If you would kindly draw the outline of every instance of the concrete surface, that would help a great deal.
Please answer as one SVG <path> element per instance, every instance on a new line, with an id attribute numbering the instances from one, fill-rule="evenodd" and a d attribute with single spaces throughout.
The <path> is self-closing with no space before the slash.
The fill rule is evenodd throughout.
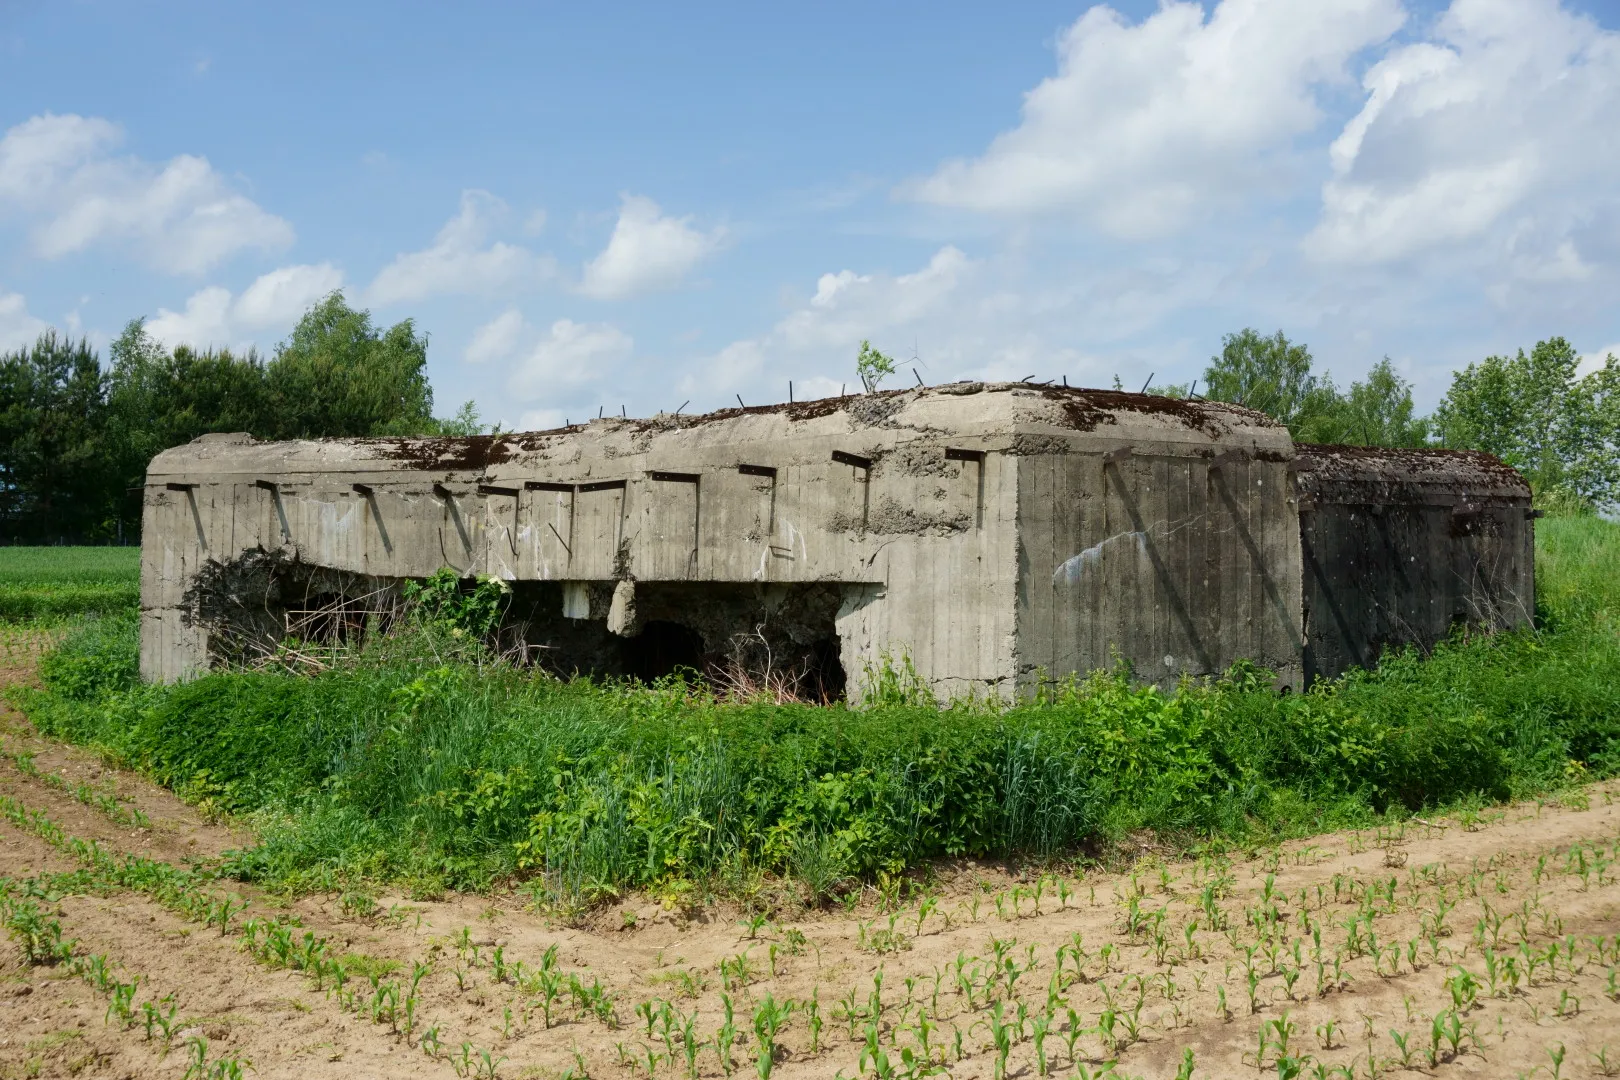
<path id="1" fill-rule="evenodd" d="M 310 613 L 386 605 L 402 582 L 447 567 L 512 583 L 508 632 L 551 669 L 654 676 L 677 664 L 798 677 L 813 692 L 861 698 L 878 671 L 911 668 L 933 694 L 1014 696 L 1086 671 L 1126 662 L 1141 678 L 1166 686 L 1251 658 L 1298 687 L 1314 670 L 1335 671 L 1407 631 L 1360 611 L 1331 659 L 1311 652 L 1308 636 L 1326 602 L 1307 590 L 1301 536 L 1320 558 L 1341 559 L 1333 537 L 1363 520 L 1345 508 L 1368 493 L 1362 475 L 1401 473 L 1399 460 L 1325 484 L 1329 471 L 1301 473 L 1287 429 L 1242 406 L 1031 384 L 961 383 L 689 416 L 598 420 L 556 431 L 454 439 L 358 439 L 262 443 L 243 435 L 211 435 L 159 455 L 149 469 L 145 497 L 142 574 L 142 676 L 170 681 L 265 651 Z M 1458 562 L 1449 523 L 1423 540 L 1389 539 L 1403 555 L 1461 568 L 1518 598 L 1529 596 L 1529 526 L 1493 534 L 1490 559 Z M 1456 610 L 1496 626 L 1522 619 L 1512 603 L 1475 604 L 1446 570 L 1425 584 L 1452 589 L 1410 633 L 1427 642 Z M 1385 583 L 1381 604 L 1407 586 L 1386 559 L 1314 588 L 1353 608 L 1359 572 Z M 1493 478 L 1492 498 L 1521 499 L 1498 467 L 1447 479 L 1465 497 L 1475 476 Z M 1373 491 L 1388 506 L 1428 497 L 1434 485 L 1416 481 Z M 1317 477 L 1304 519 L 1295 485 L 1303 474 Z"/>

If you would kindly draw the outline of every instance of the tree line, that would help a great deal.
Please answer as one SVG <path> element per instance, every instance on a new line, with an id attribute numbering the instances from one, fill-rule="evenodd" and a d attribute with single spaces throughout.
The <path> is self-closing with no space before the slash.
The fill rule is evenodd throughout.
<path id="1" fill-rule="evenodd" d="M 464 435 L 484 431 L 470 401 L 451 419 L 435 419 L 426 368 L 428 338 L 408 319 L 383 329 L 336 291 L 311 308 L 269 358 L 222 349 L 165 348 L 135 319 L 111 345 L 107 365 L 90 345 L 46 330 L 33 345 L 0 356 L 0 542 L 133 542 L 138 536 L 144 473 L 153 455 L 209 432 L 245 431 L 265 439 L 428 434 Z M 1574 509 L 1603 509 L 1620 502 L 1620 362 L 1611 356 L 1595 373 L 1578 375 L 1579 355 L 1564 338 L 1553 338 L 1511 357 L 1491 356 L 1458 372 L 1439 407 L 1428 417 L 1416 414 L 1410 386 L 1385 358 L 1345 390 L 1318 370 L 1306 345 L 1246 328 L 1225 338 L 1198 381 L 1153 387 L 1154 392 L 1242 403 L 1282 421 L 1299 441 L 1398 447 L 1433 446 L 1487 450 L 1525 472 L 1540 498 Z M 894 362 L 863 341 L 857 369 L 869 390 L 894 371 Z"/>
<path id="2" fill-rule="evenodd" d="M 31 346 L 0 356 L 0 540 L 13 543 L 114 542 L 138 540 L 142 483 L 153 455 L 209 432 L 246 431 L 262 438 L 474 433 L 481 429 L 469 402 L 453 420 L 436 419 L 426 370 L 428 339 L 407 319 L 383 330 L 373 324 L 369 312 L 351 307 L 341 293 L 333 293 L 311 308 L 268 360 L 251 350 L 241 356 L 228 349 L 166 348 L 151 336 L 141 319 L 130 322 L 109 348 L 109 365 L 87 344 L 48 330 Z"/>
<path id="3" fill-rule="evenodd" d="M 1542 503 L 1573 511 L 1608 510 L 1620 502 L 1620 361 L 1611 354 L 1597 370 L 1582 376 L 1578 351 L 1563 337 L 1547 339 L 1510 357 L 1493 355 L 1454 373 L 1451 386 L 1433 413 L 1423 417 L 1415 413 L 1410 383 L 1400 377 L 1387 357 L 1372 367 L 1366 378 L 1341 391 L 1328 374 L 1318 374 L 1307 346 L 1289 341 L 1281 331 L 1269 336 L 1247 329 L 1225 336 L 1221 353 L 1212 358 L 1203 375 L 1203 397 L 1248 405 L 1286 423 L 1296 441 L 1409 448 L 1430 447 L 1484 450 L 1523 471 Z M 1163 392 L 1184 396 L 1197 392 L 1197 385 L 1163 387 Z"/>

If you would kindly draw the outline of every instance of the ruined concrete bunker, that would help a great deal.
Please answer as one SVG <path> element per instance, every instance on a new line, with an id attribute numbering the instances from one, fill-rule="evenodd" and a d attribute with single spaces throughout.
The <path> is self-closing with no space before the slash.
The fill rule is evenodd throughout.
<path id="1" fill-rule="evenodd" d="M 1485 454 L 1295 445 L 1285 427 L 1238 405 L 1045 385 L 968 382 L 696 415 L 601 419 L 552 431 L 466 438 L 378 438 L 260 442 L 246 435 L 209 435 L 156 456 L 147 475 L 143 519 L 141 672 L 146 679 L 172 681 L 268 652 L 289 635 L 342 634 L 397 597 L 401 584 L 441 570 L 500 578 L 513 588 L 506 632 L 526 657 L 555 671 L 651 677 L 681 667 L 787 673 L 812 695 L 860 697 L 876 672 L 909 669 L 938 696 L 1025 696 L 1047 683 L 1127 663 L 1137 678 L 1168 687 L 1184 677 L 1216 675 L 1243 659 L 1273 671 L 1285 688 L 1371 664 L 1388 645 L 1432 646 L 1460 623 L 1491 630 L 1525 624 L 1533 613 L 1533 525 L 1529 489 L 1517 473 Z"/>

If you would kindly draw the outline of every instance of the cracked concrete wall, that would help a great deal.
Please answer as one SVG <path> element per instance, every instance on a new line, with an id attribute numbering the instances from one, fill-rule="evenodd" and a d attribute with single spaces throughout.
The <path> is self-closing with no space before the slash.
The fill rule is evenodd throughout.
<path id="1" fill-rule="evenodd" d="M 1167 685 L 1183 674 L 1212 674 L 1245 657 L 1274 668 L 1288 685 L 1300 682 L 1306 644 L 1299 511 L 1288 472 L 1295 451 L 1284 427 L 1239 406 L 1062 387 L 971 382 L 690 416 L 600 420 L 555 431 L 453 439 L 408 438 L 258 442 L 244 435 L 210 435 L 155 457 L 146 484 L 142 568 L 142 673 L 157 681 L 189 677 L 228 653 L 198 588 L 240 576 L 203 570 L 270 555 L 284 565 L 386 584 L 452 567 L 459 573 L 556 584 L 557 617 L 607 621 L 606 598 L 637 586 L 667 583 L 826 587 L 839 595 L 834 623 L 851 696 L 859 699 L 865 670 L 908 658 L 936 693 L 1013 696 L 1051 678 L 1130 660 L 1140 676 Z"/>

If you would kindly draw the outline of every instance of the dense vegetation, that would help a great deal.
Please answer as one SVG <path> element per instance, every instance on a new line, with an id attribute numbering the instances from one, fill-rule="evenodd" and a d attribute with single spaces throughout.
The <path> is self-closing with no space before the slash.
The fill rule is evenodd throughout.
<path id="1" fill-rule="evenodd" d="M 34 345 L 0 357 L 0 537 L 8 541 L 115 541 L 139 536 L 140 487 L 152 456 L 210 431 L 245 431 L 268 438 L 478 431 L 476 417 L 466 406 L 456 420 L 442 421 L 432 417 L 433 395 L 426 377 L 427 338 L 407 320 L 381 330 L 336 292 L 312 308 L 267 362 L 253 352 L 238 357 L 227 350 L 199 352 L 184 346 L 170 351 L 154 340 L 137 319 L 110 347 L 110 367 L 87 345 L 48 331 Z"/>
<path id="2" fill-rule="evenodd" d="M 1101 849 L 1142 829 L 1175 844 L 1240 842 L 1375 821 L 1382 815 L 1528 794 L 1620 769 L 1620 526 L 1590 516 L 1547 520 L 1540 527 L 1541 630 L 1452 640 L 1424 658 L 1410 652 L 1308 694 L 1278 697 L 1262 673 L 1240 668 L 1214 684 L 1187 684 L 1171 696 L 1132 686 L 1124 674 L 1100 675 L 1015 706 L 922 704 L 897 680 L 867 709 L 727 700 L 673 680 L 651 687 L 560 681 L 495 662 L 452 625 L 468 612 L 429 604 L 414 630 L 372 643 L 337 669 L 313 678 L 269 671 L 216 673 L 176 687 L 137 684 L 134 621 L 127 617 L 88 624 L 43 664 L 45 690 L 13 692 L 42 731 L 103 749 L 207 807 L 252 817 L 262 842 L 233 859 L 235 873 L 291 888 L 324 888 L 359 879 L 407 881 L 422 890 L 528 877 L 553 898 L 577 903 L 633 885 L 677 892 L 779 871 L 824 897 L 850 877 L 892 872 L 947 853 L 1032 858 Z"/>

